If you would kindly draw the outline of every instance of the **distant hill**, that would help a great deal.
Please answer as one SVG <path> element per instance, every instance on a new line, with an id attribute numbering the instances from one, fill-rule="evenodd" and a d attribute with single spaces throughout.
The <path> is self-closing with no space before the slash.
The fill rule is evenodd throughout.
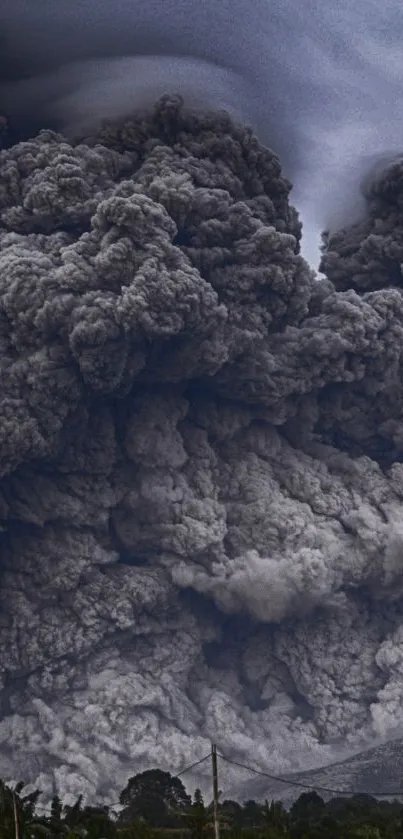
<path id="1" fill-rule="evenodd" d="M 317 769 L 284 775 L 287 779 L 316 787 L 325 787 L 338 790 L 343 794 L 353 790 L 362 793 L 366 792 L 376 796 L 382 792 L 387 792 L 391 798 L 403 797 L 403 737 L 361 752 L 342 761 Z M 236 791 L 236 798 L 243 800 L 253 798 L 257 800 L 272 799 L 280 799 L 289 804 L 306 789 L 256 776 Z M 331 796 L 317 790 L 325 799 Z"/>

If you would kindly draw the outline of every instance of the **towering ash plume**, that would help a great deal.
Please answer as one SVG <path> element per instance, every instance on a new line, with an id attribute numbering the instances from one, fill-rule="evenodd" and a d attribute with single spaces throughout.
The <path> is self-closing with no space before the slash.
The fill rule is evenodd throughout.
<path id="1" fill-rule="evenodd" d="M 366 5 L 366 40 L 345 41 L 347 22 L 360 34 L 359 11 L 315 9 L 237 0 L 219 3 L 213 32 L 210 4 L 118 2 L 110 4 L 57 3 L 15 1 L 7 9 L 0 111 L 8 116 L 8 138 L 0 155 L 0 441 L 1 672 L 0 777 L 32 780 L 45 792 L 77 792 L 113 798 L 132 772 L 154 763 L 174 771 L 206 754 L 212 739 L 227 753 L 279 772 L 329 761 L 340 747 L 354 749 L 402 730 L 403 447 L 401 350 L 403 343 L 402 251 L 403 162 L 396 153 L 363 181 L 367 214 L 340 234 L 333 231 L 340 207 L 354 207 L 369 155 L 398 148 L 397 75 L 391 61 L 399 20 L 384 33 L 385 54 L 376 38 L 384 8 Z M 277 157 L 216 107 L 220 104 L 255 124 L 261 136 L 284 156 L 286 173 L 293 173 L 308 216 L 330 224 L 321 266 L 328 278 L 319 281 L 299 254 L 301 228 Z M 166 84 L 182 92 L 192 111 L 173 95 L 147 107 Z M 346 145 L 354 151 L 338 173 L 334 164 Z M 344 189 L 352 171 L 351 201 Z M 116 116 L 135 105 L 131 117 Z M 112 119 L 99 128 L 99 115 Z"/>
<path id="2" fill-rule="evenodd" d="M 166 98 L 150 114 L 112 122 L 84 142 L 70 142 L 48 130 L 1 153 L 0 229 L 1 397 L 0 403 L 2 720 L 0 724 L 0 776 L 29 778 L 45 790 L 115 796 L 134 768 L 155 763 L 173 769 L 204 755 L 212 738 L 227 753 L 276 770 L 324 763 L 340 742 L 354 748 L 398 729 L 402 722 L 402 557 L 403 447 L 401 361 L 403 340 L 402 251 L 402 164 L 396 161 L 370 188 L 368 221 L 330 239 L 323 262 L 330 279 L 318 282 L 297 251 L 301 229 L 276 157 L 223 114 L 193 115 L 177 99 Z"/>

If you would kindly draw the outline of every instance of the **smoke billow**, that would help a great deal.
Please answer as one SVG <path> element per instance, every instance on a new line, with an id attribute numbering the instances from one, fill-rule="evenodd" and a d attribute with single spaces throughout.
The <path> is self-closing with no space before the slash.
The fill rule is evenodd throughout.
<path id="1" fill-rule="evenodd" d="M 403 12 L 400 2 L 369 0 L 362 5 L 343 0 L 337 3 L 289 0 L 157 0 L 39 0 L 2 0 L 0 15 L 0 114 L 7 113 L 15 136 L 31 136 L 34 129 L 51 128 L 72 134 L 105 117 L 111 118 L 153 103 L 160 95 L 180 93 L 189 106 L 225 108 L 238 120 L 253 125 L 260 139 L 279 155 L 286 174 L 294 184 L 293 201 L 304 217 L 303 249 L 309 261 L 317 267 L 321 228 L 337 229 L 365 212 L 359 185 L 375 158 L 401 151 L 402 104 L 401 99 Z"/>
<path id="2" fill-rule="evenodd" d="M 298 252 L 300 226 L 277 158 L 225 114 L 195 115 L 173 98 L 160 100 L 153 113 L 107 123 L 96 135 L 73 143 L 48 130 L 1 153 L 0 299 L 2 328 L 0 417 L 2 601 L 2 706 L 0 775 L 27 775 L 47 790 L 111 794 L 111 784 L 122 785 L 131 766 L 168 760 L 173 768 L 204 753 L 211 738 L 229 753 L 283 769 L 326 761 L 336 741 L 349 742 L 352 748 L 401 725 L 401 635 L 403 452 L 401 369 L 403 299 L 398 282 L 401 166 L 397 162 L 372 187 L 372 214 L 364 225 L 330 239 L 324 265 L 331 279 L 318 282 Z"/>
<path id="3" fill-rule="evenodd" d="M 286 771 L 326 763 L 340 748 L 352 750 L 402 730 L 403 502 L 402 346 L 403 164 L 398 155 L 364 182 L 367 216 L 339 233 L 328 233 L 321 266 L 327 277 L 319 281 L 299 253 L 301 226 L 278 157 L 216 106 L 224 102 L 225 72 L 234 73 L 242 89 L 248 77 L 228 53 L 216 77 L 223 98 L 211 100 L 214 110 L 189 109 L 178 96 L 164 96 L 150 109 L 147 98 L 160 92 L 155 37 L 148 55 L 138 59 L 151 79 L 131 116 L 117 116 L 129 104 L 122 98 L 101 126 L 83 125 L 83 100 L 74 87 L 62 91 L 69 100 L 67 135 L 48 129 L 0 151 L 0 551 L 1 557 L 0 776 L 34 781 L 44 791 L 114 798 L 133 771 L 155 763 L 175 771 L 205 754 L 211 739 L 224 751 L 266 769 Z M 21 41 L 21 64 L 31 72 L 13 71 L 1 94 L 18 105 L 38 96 L 38 119 L 47 122 L 38 94 L 68 71 L 56 68 L 58 17 L 55 11 L 52 34 L 55 53 L 39 57 L 41 38 Z M 91 39 L 85 27 L 71 54 L 60 54 L 61 67 L 86 60 L 85 77 L 98 85 L 87 60 L 102 55 L 122 65 L 122 2 L 110 40 L 104 38 L 108 14 Z M 190 68 L 219 57 L 198 55 L 189 41 L 185 65 L 196 101 L 199 93 Z M 22 1 L 10 17 L 9 44 L 29 12 Z M 290 148 L 305 147 L 297 108 Z M 287 128 L 278 110 L 279 137 Z M 245 28 L 245 55 L 253 34 Z M 284 86 L 290 66 L 284 58 Z"/>

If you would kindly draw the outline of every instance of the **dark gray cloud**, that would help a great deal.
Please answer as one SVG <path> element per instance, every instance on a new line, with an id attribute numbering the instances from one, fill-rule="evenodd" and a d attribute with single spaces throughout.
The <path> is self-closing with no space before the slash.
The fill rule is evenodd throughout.
<path id="1" fill-rule="evenodd" d="M 279 153 L 286 173 L 295 182 L 294 202 L 302 212 L 305 224 L 304 251 L 316 268 L 320 228 L 331 226 L 335 230 L 364 211 L 359 188 L 373 156 L 400 151 L 402 112 L 401 95 L 403 12 L 397 0 L 381 4 L 371 0 L 363 4 L 308 0 L 302 5 L 294 0 L 205 0 L 201 3 L 194 0 L 72 0 L 67 4 L 61 0 L 3 0 L 0 21 L 2 55 L 0 69 L 6 85 L 0 85 L 1 106 L 22 123 L 41 127 L 53 121 L 72 131 L 82 126 L 83 122 L 126 111 L 140 104 L 152 103 L 158 95 L 181 92 L 187 103 L 225 107 L 236 117 L 253 124 L 261 139 Z"/>
<path id="2" fill-rule="evenodd" d="M 394 4 L 351 6 L 259 2 L 205 3 L 51 3 L 4 4 L 2 105 L 12 130 L 51 126 L 65 135 L 47 130 L 0 153 L 0 431 L 1 669 L 0 776 L 30 778 L 45 790 L 114 796 L 133 770 L 155 762 L 173 769 L 204 755 L 212 738 L 226 751 L 278 772 L 309 767 L 401 730 L 402 434 L 401 352 L 403 332 L 399 55 L 401 12 Z M 261 138 L 279 152 L 307 224 L 308 251 L 320 223 L 332 227 L 322 265 L 329 279 L 318 282 L 299 254 L 300 227 L 279 162 L 247 129 L 236 127 L 217 107 L 253 123 Z M 140 111 L 168 88 L 180 92 L 197 113 L 184 109 L 177 98 L 164 99 L 152 112 Z M 364 180 L 367 217 L 339 234 L 333 228 L 362 211 L 360 184 Z"/>
<path id="3" fill-rule="evenodd" d="M 133 769 L 156 763 L 174 770 L 204 755 L 212 738 L 226 752 L 279 772 L 314 766 L 401 729 L 401 691 L 403 434 L 401 430 L 403 314 L 399 261 L 401 232 L 401 162 L 379 174 L 370 192 L 370 216 L 363 224 L 330 238 L 324 265 L 330 278 L 319 282 L 298 253 L 300 228 L 278 160 L 248 131 L 218 113 L 197 116 L 169 97 L 150 112 L 111 122 L 79 143 L 49 131 L 0 153 L 0 244 L 1 392 L 0 409 L 1 523 L 1 668 L 0 775 L 33 780 L 45 791 L 114 797 Z"/>

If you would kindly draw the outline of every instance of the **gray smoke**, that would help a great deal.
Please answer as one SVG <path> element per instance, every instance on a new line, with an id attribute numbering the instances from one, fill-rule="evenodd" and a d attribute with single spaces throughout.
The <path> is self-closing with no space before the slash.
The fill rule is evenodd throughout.
<path id="1" fill-rule="evenodd" d="M 180 98 L 163 98 L 152 112 L 112 121 L 79 142 L 49 131 L 0 153 L 0 378 L 1 553 L 2 569 L 0 628 L 1 670 L 0 776 L 34 781 L 48 794 L 54 791 L 114 799 L 130 774 L 154 763 L 174 771 L 204 755 L 213 739 L 225 753 L 276 772 L 311 767 L 402 730 L 403 448 L 402 395 L 403 298 L 401 288 L 403 167 L 398 160 L 367 187 L 369 214 L 365 222 L 329 239 L 323 267 L 329 278 L 319 282 L 297 251 L 301 228 L 278 159 L 224 113 L 198 114 L 183 108 Z"/>
<path id="2" fill-rule="evenodd" d="M 321 228 L 337 229 L 349 220 L 361 217 L 365 209 L 359 186 L 374 157 L 401 151 L 402 102 L 401 98 L 403 9 L 398 0 L 368 0 L 364 3 L 305 0 L 219 0 L 43 0 L 1 0 L 0 19 L 0 110 L 24 127 L 55 128 L 71 133 L 104 117 L 112 117 L 151 103 L 162 94 L 180 93 L 187 104 L 227 109 L 237 119 L 253 125 L 261 140 L 279 154 L 285 173 L 294 183 L 293 201 L 304 217 L 303 251 L 317 268 Z"/>
<path id="3" fill-rule="evenodd" d="M 45 0 L 3 0 L 0 110 L 27 140 L 0 152 L 0 440 L 1 669 L 0 777 L 29 779 L 46 791 L 113 799 L 132 773 L 155 763 L 174 772 L 208 752 L 210 739 L 234 757 L 277 772 L 311 767 L 402 731 L 403 446 L 401 349 L 403 336 L 402 259 L 403 247 L 400 91 L 402 9 L 395 2 L 357 6 L 253 0 L 158 3 L 127 0 L 64 3 Z M 315 253 L 318 227 L 329 227 L 321 268 L 328 278 L 319 281 L 299 254 L 301 230 L 278 159 L 217 107 L 254 125 L 260 138 L 280 154 L 307 226 L 305 252 Z M 191 110 L 171 95 L 149 109 L 156 96 L 178 90 Z M 55 128 L 32 138 L 35 126 Z M 335 229 L 350 218 L 357 222 L 337 233 Z"/>

